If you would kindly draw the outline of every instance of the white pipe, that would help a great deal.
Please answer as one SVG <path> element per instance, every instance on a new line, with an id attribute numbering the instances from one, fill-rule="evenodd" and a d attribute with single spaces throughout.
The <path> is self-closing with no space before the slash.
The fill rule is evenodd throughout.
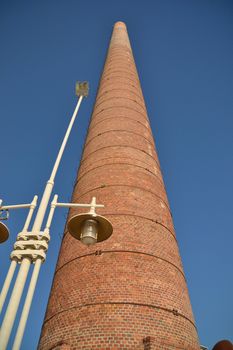
<path id="1" fill-rule="evenodd" d="M 96 202 L 96 197 L 92 197 L 90 210 L 89 213 L 91 214 L 95 214 Z"/>
<path id="2" fill-rule="evenodd" d="M 80 96 L 79 98 L 75 109 L 68 127 L 64 138 L 61 146 L 56 160 L 51 174 L 50 181 L 54 181 L 62 156 L 68 139 L 72 128 L 74 123 L 81 103 L 83 98 L 83 96 Z"/>
<path id="3" fill-rule="evenodd" d="M 34 196 L 33 201 L 31 202 L 29 211 L 24 225 L 23 230 L 23 231 L 27 231 L 29 227 L 31 220 L 34 210 L 35 209 L 37 204 L 38 196 L 36 196 L 38 195 Z"/>
<path id="4" fill-rule="evenodd" d="M 17 331 L 12 349 L 13 350 L 19 350 L 21 345 L 28 317 L 35 289 L 42 261 L 40 260 L 42 259 L 37 259 L 35 263 L 34 269 L 32 275 L 25 302 L 21 316 L 19 324 Z"/>
<path id="5" fill-rule="evenodd" d="M 72 203 L 58 203 L 57 202 L 56 207 L 77 207 L 90 208 L 94 205 L 90 204 L 86 204 Z M 104 205 L 100 204 L 95 204 L 95 208 L 104 208 Z"/>
<path id="6" fill-rule="evenodd" d="M 2 289 L 0 297 L 0 315 L 9 290 L 12 279 L 14 275 L 15 270 L 17 265 L 17 261 L 16 260 L 12 260 L 6 277 Z M 35 208 L 37 203 L 38 196 L 34 196 L 33 201 L 31 202 L 29 211 L 23 228 L 23 231 L 27 231 L 30 224 L 31 219 Z"/>
<path id="7" fill-rule="evenodd" d="M 42 262 L 41 259 L 37 259 L 35 263 L 35 264 L 27 294 L 22 312 L 18 327 L 13 346 L 12 350 L 16 350 L 20 349 L 28 317 L 31 305 L 35 290 L 36 285 L 40 270 Z M 50 210 L 47 221 L 45 231 L 46 229 L 49 234 L 49 231 L 53 217 L 56 206 L 58 195 L 55 195 L 53 201 L 52 201 Z"/>
<path id="8" fill-rule="evenodd" d="M 3 350 L 7 349 L 8 342 L 15 319 L 18 308 L 23 291 L 24 287 L 27 277 L 31 262 L 29 258 L 24 258 L 22 262 L 14 287 L 3 322 L 1 327 L 0 336 L 0 349 Z"/>
<path id="9" fill-rule="evenodd" d="M 29 203 L 30 204 L 25 204 L 9 205 L 0 207 L 0 210 L 5 210 L 14 209 L 29 208 L 31 204 Z"/>
<path id="10" fill-rule="evenodd" d="M 12 294 L 7 310 L 5 315 L 0 333 L 0 349 L 4 350 L 7 346 L 12 329 L 15 319 L 21 297 L 22 293 L 26 280 L 29 269 L 30 263 L 30 259 L 24 258 L 21 264 L 18 275 Z M 54 184 L 54 180 L 66 145 L 69 136 L 73 125 L 77 115 L 83 96 L 80 96 L 66 132 L 52 171 L 50 178 L 47 183 L 40 204 L 34 223 L 31 233 L 40 231 L 47 208 Z M 20 275 L 22 282 L 22 286 L 17 282 Z M 17 295 L 16 302 L 13 297 L 13 296 Z M 17 288 L 21 291 L 18 294 Z M 21 276 L 25 276 L 24 280 Z"/>
<path id="11" fill-rule="evenodd" d="M 2 289 L 0 297 L 0 313 L 1 313 L 7 294 L 8 293 L 11 282 L 14 275 L 15 270 L 17 265 L 17 261 L 16 260 L 12 260 L 6 277 Z"/>
<path id="12" fill-rule="evenodd" d="M 65 135 L 61 146 L 59 151 L 52 171 L 49 179 L 46 185 L 45 189 L 35 220 L 32 230 L 32 232 L 35 231 L 40 231 L 43 221 L 48 204 L 54 184 L 54 180 L 61 160 L 67 141 L 69 136 L 80 106 L 83 96 L 80 96 L 77 103 L 75 110 L 73 114 Z"/>
<path id="13" fill-rule="evenodd" d="M 59 195 L 55 195 L 52 202 L 51 201 L 51 206 L 48 217 L 46 224 L 45 231 L 46 229 L 49 233 L 49 231 L 52 221 L 53 217 L 56 207 L 58 196 Z"/>

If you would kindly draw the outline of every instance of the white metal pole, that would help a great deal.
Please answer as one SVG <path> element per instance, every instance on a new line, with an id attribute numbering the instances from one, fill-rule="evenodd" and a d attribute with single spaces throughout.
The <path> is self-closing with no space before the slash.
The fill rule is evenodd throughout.
<path id="1" fill-rule="evenodd" d="M 90 208 L 94 205 L 92 203 L 88 204 L 84 203 L 86 204 L 76 203 L 58 203 L 57 202 L 56 207 L 60 207 L 75 208 Z M 104 208 L 104 205 L 100 204 L 95 204 L 95 208 Z"/>
<path id="2" fill-rule="evenodd" d="M 0 207 L 0 210 L 5 210 L 16 209 L 29 208 L 30 206 L 30 204 L 18 204 L 16 205 L 9 205 Z"/>
<path id="3" fill-rule="evenodd" d="M 16 280 L 9 303 L 4 319 L 2 325 L 0 335 L 0 350 L 4 350 L 8 347 L 7 346 L 11 332 L 15 319 L 16 313 L 18 309 L 18 307 L 23 291 L 24 287 L 27 277 L 31 262 L 30 259 L 26 258 L 23 261 Z"/>
<path id="4" fill-rule="evenodd" d="M 42 199 L 38 210 L 32 230 L 32 232 L 36 231 L 40 231 L 43 221 L 48 204 L 54 184 L 54 180 L 61 160 L 68 139 L 77 114 L 79 108 L 82 100 L 84 96 L 80 96 L 78 101 L 74 112 L 68 127 L 64 138 L 58 154 L 52 171 L 49 179 L 46 185 Z"/>
<path id="5" fill-rule="evenodd" d="M 19 324 L 14 342 L 12 349 L 12 350 L 16 350 L 20 349 L 21 344 L 28 316 L 36 285 L 42 261 L 40 260 L 42 259 L 37 259 L 34 267 L 30 283 L 23 310 L 21 316 Z"/>
<path id="6" fill-rule="evenodd" d="M 66 133 L 61 146 L 56 160 L 51 174 L 50 181 L 54 181 L 59 165 L 69 136 L 74 123 L 80 106 L 83 98 L 83 96 L 80 96 L 79 98 L 75 109 L 69 125 L 67 129 Z"/>
<path id="7" fill-rule="evenodd" d="M 1 313 L 9 288 L 17 265 L 17 261 L 16 260 L 12 260 L 6 277 L 2 289 L 0 297 L 0 313 Z"/>
<path id="8" fill-rule="evenodd" d="M 94 214 L 95 214 L 96 202 L 96 197 L 92 197 L 91 203 L 91 207 L 89 213 Z"/>
<path id="9" fill-rule="evenodd" d="M 25 257 L 22 261 L 18 276 L 13 290 L 12 295 L 18 294 L 19 296 L 15 300 L 11 297 L 3 322 L 0 333 L 0 349 L 5 350 L 7 346 L 9 339 L 16 315 L 18 308 L 23 289 L 26 282 L 27 275 L 29 270 L 30 260 Z M 69 124 L 61 146 L 56 159 L 50 178 L 47 183 L 45 188 L 41 202 L 33 225 L 32 232 L 36 232 L 40 231 L 52 191 L 54 185 L 54 181 L 61 159 L 70 134 L 71 130 L 76 118 L 83 96 L 80 96 L 73 114 Z M 20 275 L 21 285 L 17 282 Z M 18 293 L 17 288 L 22 292 Z M 24 276 L 24 279 L 21 277 Z"/>
<path id="10" fill-rule="evenodd" d="M 36 196 L 38 195 L 34 196 L 33 200 L 30 206 L 29 212 L 27 217 L 22 231 L 28 231 L 28 230 L 32 217 L 33 214 L 37 204 L 38 196 Z"/>
<path id="11" fill-rule="evenodd" d="M 19 350 L 21 345 L 29 313 L 32 301 L 34 294 L 37 281 L 39 275 L 40 269 L 42 263 L 41 259 L 37 259 L 34 267 L 30 283 L 22 312 L 17 331 L 12 349 L 13 350 Z M 51 208 L 48 217 L 45 230 L 49 233 L 49 231 L 54 213 L 56 206 L 58 196 L 56 194 L 51 204 Z"/>
<path id="12" fill-rule="evenodd" d="M 3 285 L 0 297 L 0 315 L 9 289 L 17 264 L 17 262 L 14 258 L 11 262 L 8 272 Z M 23 228 L 23 231 L 27 231 L 30 224 L 31 219 L 35 208 L 37 203 L 38 196 L 34 196 L 33 201 L 31 202 L 29 211 Z"/>

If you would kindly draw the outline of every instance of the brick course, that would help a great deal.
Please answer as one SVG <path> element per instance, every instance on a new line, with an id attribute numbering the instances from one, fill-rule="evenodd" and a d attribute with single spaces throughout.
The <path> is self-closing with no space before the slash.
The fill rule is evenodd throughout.
<path id="1" fill-rule="evenodd" d="M 104 203 L 106 207 L 97 212 L 107 217 L 113 224 L 113 235 L 106 241 L 90 247 L 86 247 L 76 240 L 65 230 L 38 349 L 43 350 L 106 349 L 165 350 L 195 350 L 200 349 L 187 288 L 164 184 L 136 68 L 125 25 L 119 21 L 115 25 L 97 95 L 94 109 L 72 198 L 72 202 L 89 202 L 92 196 L 96 196 L 99 203 Z M 78 212 L 72 208 L 69 218 Z"/>

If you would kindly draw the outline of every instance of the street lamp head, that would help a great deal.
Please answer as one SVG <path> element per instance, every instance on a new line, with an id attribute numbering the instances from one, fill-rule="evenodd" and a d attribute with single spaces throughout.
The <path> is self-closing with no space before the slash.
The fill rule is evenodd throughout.
<path id="1" fill-rule="evenodd" d="M 107 239 L 111 236 L 113 229 L 112 225 L 109 220 L 102 216 L 94 213 L 85 213 L 83 214 L 79 214 L 74 216 L 69 220 L 68 225 L 68 231 L 75 239 L 79 240 L 84 244 L 89 246 L 99 242 L 105 241 Z"/>
<path id="2" fill-rule="evenodd" d="M 216 344 L 215 345 L 212 350 L 232 350 L 233 348 L 233 346 L 231 342 L 227 340 L 222 340 L 220 341 Z"/>
<path id="3" fill-rule="evenodd" d="M 8 239 L 9 235 L 9 231 L 6 225 L 0 221 L 0 243 L 2 243 L 6 241 Z"/>

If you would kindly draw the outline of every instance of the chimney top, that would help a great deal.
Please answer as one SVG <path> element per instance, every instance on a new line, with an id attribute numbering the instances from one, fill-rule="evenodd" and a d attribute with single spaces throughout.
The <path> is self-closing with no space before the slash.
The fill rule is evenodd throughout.
<path id="1" fill-rule="evenodd" d="M 110 44 L 110 48 L 118 46 L 119 47 L 124 47 L 130 50 L 131 52 L 131 48 L 128 36 L 126 25 L 124 22 L 119 21 L 115 23 L 113 28 L 113 32 Z"/>
<path id="2" fill-rule="evenodd" d="M 114 28 L 121 28 L 124 29 L 122 28 L 126 29 L 126 24 L 125 23 L 121 21 L 117 21 L 114 25 Z"/>

